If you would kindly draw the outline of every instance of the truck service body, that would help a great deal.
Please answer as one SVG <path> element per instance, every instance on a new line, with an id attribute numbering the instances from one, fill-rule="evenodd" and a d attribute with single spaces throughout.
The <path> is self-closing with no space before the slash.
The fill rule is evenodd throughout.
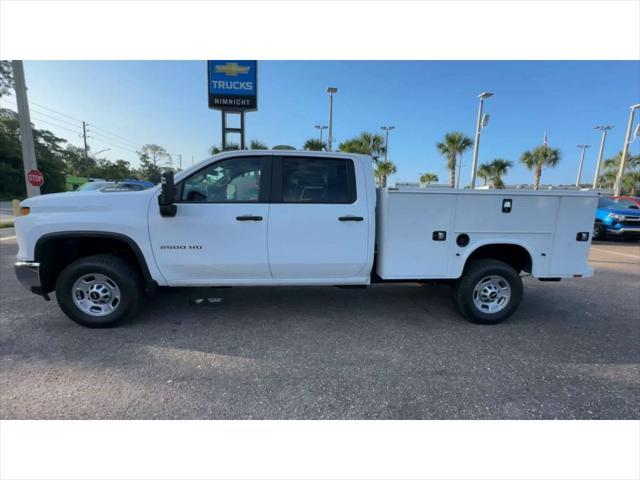
<path id="1" fill-rule="evenodd" d="M 91 192 L 81 197 L 66 193 L 29 198 L 20 204 L 30 212 L 15 221 L 19 249 L 15 268 L 18 278 L 35 293 L 46 296 L 52 290 L 64 312 L 77 322 L 91 327 L 112 326 L 133 313 L 145 291 L 152 292 L 156 286 L 368 285 L 379 282 L 442 281 L 453 284 L 455 301 L 463 316 L 477 323 L 496 323 L 510 316 L 517 307 L 522 293 L 521 274 L 529 273 L 542 280 L 591 276 L 587 262 L 597 198 L 591 191 L 455 190 L 440 188 L 375 188 L 372 157 L 346 153 L 266 150 L 225 152 L 169 177 L 162 185 L 139 192 Z"/>

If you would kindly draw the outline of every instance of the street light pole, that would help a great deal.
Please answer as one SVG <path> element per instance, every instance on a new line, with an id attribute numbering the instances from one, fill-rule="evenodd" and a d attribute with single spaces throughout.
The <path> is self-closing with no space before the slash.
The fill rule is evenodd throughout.
<path id="1" fill-rule="evenodd" d="M 329 93 L 330 101 L 329 121 L 328 138 L 328 151 L 332 151 L 333 143 L 333 96 L 337 91 L 337 87 L 327 87 L 327 93 Z"/>
<path id="2" fill-rule="evenodd" d="M 314 128 L 318 129 L 320 132 L 320 141 L 322 144 L 323 140 L 323 130 L 328 128 L 327 126 L 319 125 L 314 125 Z"/>
<path id="3" fill-rule="evenodd" d="M 395 126 L 383 126 L 380 128 L 386 132 L 385 141 L 385 152 L 384 161 L 387 162 L 389 147 L 388 149 L 389 141 L 389 131 L 395 129 Z"/>
<path id="4" fill-rule="evenodd" d="M 634 117 L 635 110 L 640 108 L 640 104 L 635 104 L 630 107 L 630 112 L 627 130 L 620 163 L 620 167 L 617 175 L 614 187 L 614 196 L 620 196 L 622 187 L 622 181 L 626 164 L 626 160 L 631 140 L 631 135 Z"/>
<path id="5" fill-rule="evenodd" d="M 586 149 L 590 148 L 591 146 L 592 145 L 580 144 L 576 146 L 581 150 L 581 151 L 578 170 L 577 174 L 576 183 L 576 187 L 579 187 L 583 168 L 585 153 Z"/>
<path id="6" fill-rule="evenodd" d="M 605 143 L 608 130 L 612 129 L 615 125 L 599 125 L 593 128 L 597 130 L 601 130 L 602 134 L 598 157 L 594 177 L 592 188 L 594 189 L 598 188 L 600 170 L 601 168 Z"/>
<path id="7" fill-rule="evenodd" d="M 478 114 L 476 131 L 472 163 L 471 184 L 470 186 L 473 190 L 475 187 L 477 164 L 479 148 L 480 136 L 483 125 L 486 126 L 486 122 L 483 121 L 483 105 L 484 99 L 493 96 L 493 93 L 489 92 L 483 92 L 478 96 L 479 102 Z"/>

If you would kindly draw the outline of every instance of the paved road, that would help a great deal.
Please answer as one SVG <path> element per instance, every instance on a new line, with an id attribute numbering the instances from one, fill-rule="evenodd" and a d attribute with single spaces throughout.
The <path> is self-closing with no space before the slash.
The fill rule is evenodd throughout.
<path id="1" fill-rule="evenodd" d="M 16 219 L 14 215 L 12 205 L 10 201 L 0 201 L 0 222 L 8 221 Z"/>
<path id="2" fill-rule="evenodd" d="M 330 288 L 223 289 L 224 304 L 193 306 L 188 302 L 200 292 L 181 288 L 164 292 L 150 301 L 138 319 L 116 330 L 88 330 L 68 321 L 57 307 L 25 292 L 13 277 L 11 266 L 16 250 L 14 239 L 0 240 L 0 419 L 88 418 L 93 419 L 255 418 L 422 419 L 484 418 L 501 419 L 638 419 L 640 415 L 640 244 L 603 241 L 592 248 L 591 263 L 598 270 L 594 278 L 544 284 L 527 278 L 525 298 L 518 314 L 505 324 L 485 327 L 470 324 L 457 317 L 448 296 L 448 288 L 393 285 L 360 290 Z"/>

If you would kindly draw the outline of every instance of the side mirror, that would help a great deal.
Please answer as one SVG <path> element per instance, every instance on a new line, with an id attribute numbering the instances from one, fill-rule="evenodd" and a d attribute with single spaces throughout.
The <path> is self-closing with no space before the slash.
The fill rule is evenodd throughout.
<path id="1" fill-rule="evenodd" d="M 177 207 L 174 202 L 175 197 L 174 174 L 172 171 L 168 171 L 161 175 L 161 193 L 158 198 L 159 208 L 161 216 L 172 217 L 176 215 Z"/>

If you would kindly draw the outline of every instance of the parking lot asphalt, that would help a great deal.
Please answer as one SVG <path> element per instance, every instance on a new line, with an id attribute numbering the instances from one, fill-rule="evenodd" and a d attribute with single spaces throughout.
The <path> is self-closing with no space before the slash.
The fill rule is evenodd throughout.
<path id="1" fill-rule="evenodd" d="M 593 278 L 544 283 L 525 278 L 525 296 L 519 311 L 505 324 L 490 326 L 471 325 L 457 315 L 446 286 L 381 285 L 362 290 L 313 287 L 206 289 L 166 289 L 147 301 L 139 316 L 118 329 L 88 330 L 68 320 L 57 306 L 25 291 L 15 279 L 12 267 L 17 249 L 14 238 L 5 235 L 0 241 L 0 419 L 532 419 L 640 419 L 640 244 L 636 242 L 599 242 L 592 246 L 590 262 L 597 272 Z M 195 305 L 190 300 L 203 295 L 221 297 L 223 303 Z"/>

